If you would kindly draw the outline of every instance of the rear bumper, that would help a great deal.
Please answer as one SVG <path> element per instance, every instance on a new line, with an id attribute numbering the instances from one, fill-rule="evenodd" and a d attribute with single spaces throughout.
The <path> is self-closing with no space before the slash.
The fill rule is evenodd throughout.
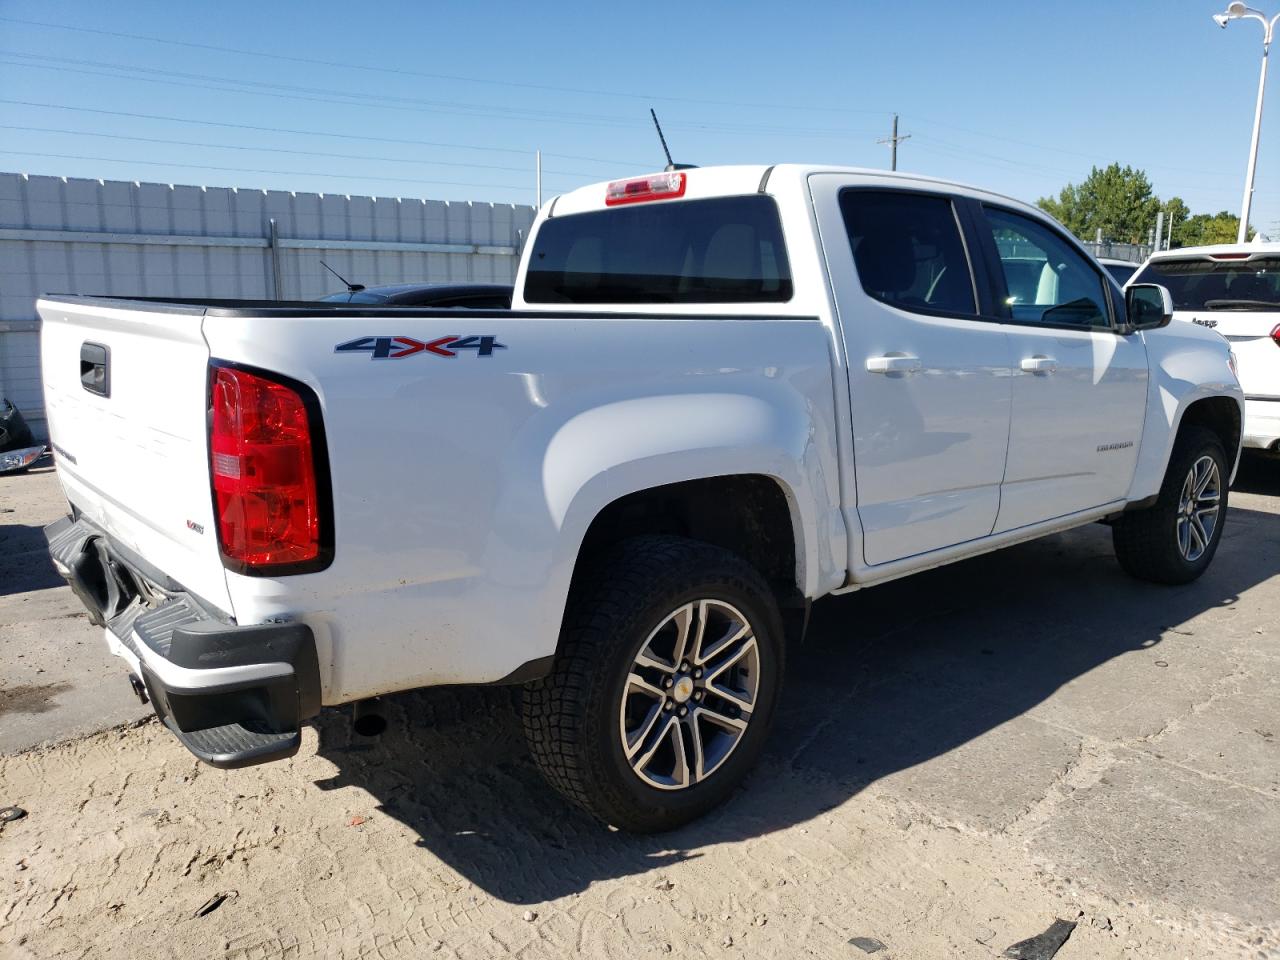
<path id="1" fill-rule="evenodd" d="M 1250 448 L 1275 449 L 1280 443 L 1280 400 L 1272 399 L 1245 398 L 1245 419 L 1243 433 L 1243 446 Z"/>
<path id="2" fill-rule="evenodd" d="M 143 684 L 159 718 L 194 755 L 211 765 L 228 769 L 293 756 L 300 744 L 302 723 L 320 712 L 320 681 L 312 629 L 302 623 L 234 624 L 112 541 L 106 533 L 83 519 L 65 518 L 44 529 L 55 566 L 84 604 L 94 621 L 105 627 L 108 647 L 126 661 Z"/>

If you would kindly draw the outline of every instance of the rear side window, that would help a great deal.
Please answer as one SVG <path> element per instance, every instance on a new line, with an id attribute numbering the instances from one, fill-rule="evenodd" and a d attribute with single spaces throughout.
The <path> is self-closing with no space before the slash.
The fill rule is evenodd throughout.
<path id="1" fill-rule="evenodd" d="M 951 200 L 943 196 L 882 191 L 844 190 L 839 201 L 861 284 L 869 296 L 904 309 L 934 311 L 951 314 L 974 315 L 977 311 L 971 271 Z"/>
<path id="2" fill-rule="evenodd" d="M 770 197 L 755 195 L 687 201 L 642 203 L 601 211 L 556 217 L 546 220 L 534 237 L 523 298 L 530 303 L 590 303 L 615 304 L 784 302 L 792 298 L 793 286 L 776 205 Z"/>
<path id="3" fill-rule="evenodd" d="M 1176 310 L 1246 310 L 1275 312 L 1280 310 L 1280 257 L 1255 258 L 1248 260 L 1212 260 L 1201 257 L 1184 259 L 1158 259 L 1150 261 L 1135 279 L 1135 283 L 1155 283 L 1169 288 Z"/>

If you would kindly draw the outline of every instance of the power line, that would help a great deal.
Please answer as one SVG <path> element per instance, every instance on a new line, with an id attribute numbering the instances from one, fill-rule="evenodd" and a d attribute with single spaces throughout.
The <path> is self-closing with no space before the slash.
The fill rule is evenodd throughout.
<path id="1" fill-rule="evenodd" d="M 1016 168 L 1054 174 L 1058 176 L 1078 176 L 1080 171 L 1041 165 L 1013 159 L 1006 156 L 984 152 L 962 145 L 954 144 L 926 134 L 916 134 L 921 143 L 917 146 L 942 156 L 950 156 L 962 159 L 977 159 L 1002 164 Z"/>
<path id="2" fill-rule="evenodd" d="M 398 96 L 386 93 L 372 94 L 347 90 L 278 83 L 233 76 L 189 72 L 125 63 L 78 58 L 31 54 L 16 50 L 0 50 L 0 55 L 43 63 L 66 64 L 170 78 L 266 89 L 277 91 L 338 98 L 357 101 L 379 101 L 446 108 L 448 112 L 476 113 L 486 111 L 497 116 L 525 115 L 539 118 L 548 117 L 597 121 L 618 119 L 617 114 L 606 115 L 540 109 L 532 110 L 499 104 L 462 102 L 454 99 L 444 100 Z"/>
<path id="3" fill-rule="evenodd" d="M 13 17 L 0 16 L 0 21 L 46 29 L 59 30 L 260 58 L 328 67 L 413 77 L 492 85 L 511 88 L 543 90 L 577 94 L 707 105 L 782 110 L 792 113 L 801 110 L 834 114 L 883 115 L 889 111 L 846 108 L 820 107 L 798 103 L 778 104 L 665 96 L 655 94 L 580 88 L 437 73 L 370 65 L 347 61 L 334 61 L 253 50 L 118 31 L 113 31 Z M 1032 149 L 1093 159 L 1093 155 L 1065 149 L 1059 144 L 1041 144 L 971 129 L 948 122 L 920 118 L 920 121 L 991 140 L 996 140 Z M 1152 168 L 1219 177 L 1221 172 L 1152 163 L 1144 165 Z"/>
<path id="4" fill-rule="evenodd" d="M 1010 168 L 1040 173 L 1048 173 L 1058 176 L 1076 178 L 1088 175 L 1077 169 L 1069 169 L 1049 166 L 1012 159 L 1004 156 L 978 151 L 966 146 L 954 144 L 928 135 L 916 134 L 919 142 L 916 148 L 943 157 L 966 160 L 979 160 L 983 162 L 1002 164 Z M 1165 187 L 1195 189 L 1201 188 L 1203 184 L 1192 184 L 1186 181 L 1172 180 L 1162 175 L 1157 178 Z M 1098 166 L 1097 160 L 1084 155 L 1090 161 L 1092 166 Z M 1212 175 L 1222 177 L 1222 171 Z"/>
<path id="5" fill-rule="evenodd" d="M 361 155 L 267 147 L 252 145 L 237 145 L 186 141 L 54 128 L 0 124 L 0 129 L 73 135 L 80 137 L 92 137 L 178 146 L 280 153 L 294 155 L 440 166 L 461 167 L 472 169 L 485 169 L 520 172 L 527 172 L 528 166 L 500 165 L 453 161 L 422 160 L 407 158 Z M 544 173 L 573 177 L 596 178 L 598 174 L 576 171 L 544 170 Z"/>
<path id="6" fill-rule="evenodd" d="M 31 55 L 17 51 L 0 50 L 0 57 L 20 58 L 9 64 L 25 68 L 75 73 L 141 82 L 312 102 L 472 117 L 485 117 L 521 122 L 569 124 L 577 126 L 634 128 L 635 122 L 617 114 L 595 114 L 572 112 L 538 111 L 487 104 L 462 104 L 406 97 L 357 93 L 329 89 L 279 84 L 206 74 L 198 74 L 90 60 Z M 783 127 L 759 124 L 697 121 L 675 121 L 667 126 L 734 135 L 757 135 L 765 133 L 793 136 L 848 139 L 853 133 L 849 129 Z M 80 65 L 79 67 L 53 66 L 54 63 Z M 125 72 L 148 74 L 144 76 L 127 76 Z M 84 65 L 101 69 L 83 69 Z"/>
<path id="7" fill-rule="evenodd" d="M 262 132 L 323 137 L 374 142 L 527 155 L 534 151 L 527 149 L 373 136 L 364 134 L 350 134 L 332 131 L 306 130 L 193 119 L 193 118 L 73 106 L 69 105 L 0 98 L 0 103 L 44 109 L 53 109 L 100 115 L 152 120 Z M 544 156 L 613 165 L 635 165 L 633 161 L 613 160 L 575 155 L 549 153 L 544 151 Z"/>
<path id="8" fill-rule="evenodd" d="M 662 96 L 650 93 L 640 93 L 569 87 L 514 81 L 427 72 L 356 63 L 303 57 L 188 41 L 177 40 L 150 35 L 105 30 L 17 18 L 0 16 L 0 21 L 44 28 L 62 30 L 247 56 L 269 59 L 275 62 L 283 61 L 414 77 L 493 85 L 526 90 L 530 89 L 589 95 L 707 105 L 743 107 L 753 109 L 804 110 L 840 114 L 880 114 L 885 111 L 845 108 L 832 108 L 791 104 L 771 104 L 683 97 Z"/>
<path id="9" fill-rule="evenodd" d="M 171 78 L 180 74 L 151 71 L 154 76 L 128 76 L 118 71 L 132 68 L 89 69 L 48 63 L 25 62 L 17 59 L 0 61 L 27 70 L 44 70 L 62 74 L 69 73 L 162 85 L 167 88 L 179 87 L 245 95 L 343 106 L 395 110 L 406 112 L 511 120 L 544 124 L 550 122 L 580 126 L 625 126 L 616 117 L 597 120 L 553 119 L 539 117 L 454 109 L 447 106 L 432 106 L 382 102 L 389 98 L 336 92 L 333 96 L 259 89 L 243 89 L 256 86 L 255 82 L 231 79 L 214 79 L 205 83 Z M 16 55 L 0 53 L 0 57 L 12 57 Z M 66 59 L 67 63 L 82 62 Z M 56 58 L 43 58 L 48 62 Z"/>
<path id="10" fill-rule="evenodd" d="M 650 93 L 637 94 L 618 91 L 607 91 L 529 83 L 524 81 L 515 82 L 401 69 L 363 64 L 284 55 L 277 52 L 267 53 L 239 48 L 170 39 L 156 36 L 104 30 L 17 18 L 0 16 L 0 21 L 48 29 L 60 30 L 154 43 L 191 49 L 198 49 L 282 61 L 312 64 L 319 66 L 423 78 L 438 79 L 529 89 L 547 90 L 588 95 L 602 95 L 683 103 L 784 110 L 791 112 L 806 110 L 835 114 L 857 114 L 880 115 L 888 111 L 804 106 L 799 104 L 769 104 L 680 97 L 666 97 Z M 1060 155 L 1073 155 L 1097 162 L 1096 155 L 1065 149 L 1059 144 L 1041 144 L 968 128 L 948 122 L 936 120 L 924 120 L 923 122 L 990 140 L 996 140 L 1039 151 L 1051 151 Z M 717 130 L 714 124 L 692 122 L 683 125 L 676 122 L 675 126 L 727 133 L 757 133 L 763 130 L 803 136 L 824 137 L 848 137 L 851 131 L 817 130 L 807 131 L 744 125 Z M 400 141 L 395 139 L 347 135 L 347 138 L 387 142 L 399 142 L 467 149 L 501 150 L 505 148 L 487 148 L 473 145 L 453 144 L 433 144 L 423 141 Z M 1145 165 L 1152 168 L 1202 175 L 1220 176 L 1222 171 L 1209 171 L 1155 163 Z M 978 154 L 991 160 L 1029 169 L 1051 170 L 1055 168 L 1022 163 L 988 154 Z M 288 89 L 300 89 L 277 84 L 261 84 L 251 81 L 214 77 L 214 81 L 242 86 L 257 85 Z M 607 117 L 568 113 L 567 117 L 580 116 L 594 125 L 605 123 L 619 125 L 616 114 Z M 511 108 L 492 105 L 485 108 L 502 112 L 502 118 L 521 120 L 534 118 L 520 115 Z M 105 64 L 108 69 L 127 70 L 141 72 L 166 73 L 150 68 Z M 198 122 L 180 118 L 151 117 L 119 111 L 114 114 L 152 119 L 167 119 L 176 122 Z M 366 95 L 352 95 L 339 91 L 332 91 L 336 96 L 347 97 L 342 101 L 329 101 L 352 105 L 351 101 L 359 97 L 370 98 Z M 82 70 L 75 72 L 148 82 L 146 77 L 127 77 Z M 624 163 L 571 155 L 557 155 L 563 158 L 605 163 Z M 267 131 L 275 128 L 252 127 L 247 125 L 217 124 L 206 120 L 205 124 Z M 309 135 L 344 136 L 318 132 L 279 130 L 279 132 Z M 34 63 L 18 64 L 27 68 L 58 69 Z M 315 100 L 315 97 L 289 95 L 291 99 Z M 457 112 L 441 106 L 436 112 Z M 18 57 L 33 58 L 30 54 L 14 53 Z M 77 109 L 58 105 L 46 105 L 52 108 Z M 101 63 L 100 61 L 72 61 L 66 62 Z M 233 90 L 226 92 L 253 93 L 245 90 Z M 565 123 L 578 123 L 571 119 L 561 119 Z M 189 83 L 181 85 L 200 87 L 202 85 Z M 508 152 L 525 153 L 530 151 L 512 150 Z M 194 75 L 173 74 L 179 76 L 202 76 Z M 386 98 L 405 100 L 410 98 Z M 103 113 L 113 113 L 109 111 L 97 111 Z M 14 103 L 21 101 L 0 101 Z M 207 87 L 202 89 L 220 89 Z"/>
<path id="11" fill-rule="evenodd" d="M 1097 155 L 1063 148 L 1058 145 L 1040 144 L 991 133 L 978 131 L 948 122 L 921 118 L 922 122 L 968 134 L 987 140 L 991 140 L 1013 144 L 1034 150 L 1052 152 L 1056 154 L 1074 156 L 1090 160 L 1094 164 L 1098 164 Z M 1150 163 L 1143 166 L 1180 172 L 1212 176 L 1220 176 L 1222 171 L 1211 171 L 1200 169 L 1179 167 L 1160 163 Z"/>

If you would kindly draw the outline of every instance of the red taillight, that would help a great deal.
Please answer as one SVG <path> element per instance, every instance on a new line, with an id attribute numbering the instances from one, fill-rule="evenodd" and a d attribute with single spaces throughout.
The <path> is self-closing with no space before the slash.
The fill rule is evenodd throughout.
<path id="1" fill-rule="evenodd" d="M 1280 325 L 1278 325 L 1271 331 L 1270 338 L 1280 347 Z"/>
<path id="2" fill-rule="evenodd" d="M 321 557 L 321 519 L 311 432 L 307 411 L 300 394 L 284 384 L 231 367 L 215 367 L 212 374 L 211 467 L 219 541 L 225 558 L 249 569 L 308 563 Z"/>
<path id="3" fill-rule="evenodd" d="M 1245 252 L 1243 253 L 1225 253 L 1211 254 L 1210 258 L 1217 261 L 1226 260 L 1246 260 L 1253 254 Z"/>
<path id="4" fill-rule="evenodd" d="M 682 172 L 666 172 L 641 178 L 611 182 L 607 185 L 605 203 L 609 206 L 661 199 L 677 198 L 684 195 L 686 186 L 686 174 Z"/>

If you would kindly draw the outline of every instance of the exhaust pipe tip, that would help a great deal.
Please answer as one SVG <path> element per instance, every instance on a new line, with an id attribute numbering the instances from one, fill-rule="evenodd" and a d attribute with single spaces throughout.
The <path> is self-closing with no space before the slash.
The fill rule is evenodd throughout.
<path id="1" fill-rule="evenodd" d="M 358 701 L 354 704 L 352 725 L 355 732 L 361 736 L 370 737 L 381 735 L 387 729 L 387 721 L 382 712 L 382 705 L 379 697 Z"/>
<path id="2" fill-rule="evenodd" d="M 144 683 L 136 674 L 130 673 L 127 678 L 135 695 L 137 695 L 143 705 L 149 703 L 149 697 Z"/>

